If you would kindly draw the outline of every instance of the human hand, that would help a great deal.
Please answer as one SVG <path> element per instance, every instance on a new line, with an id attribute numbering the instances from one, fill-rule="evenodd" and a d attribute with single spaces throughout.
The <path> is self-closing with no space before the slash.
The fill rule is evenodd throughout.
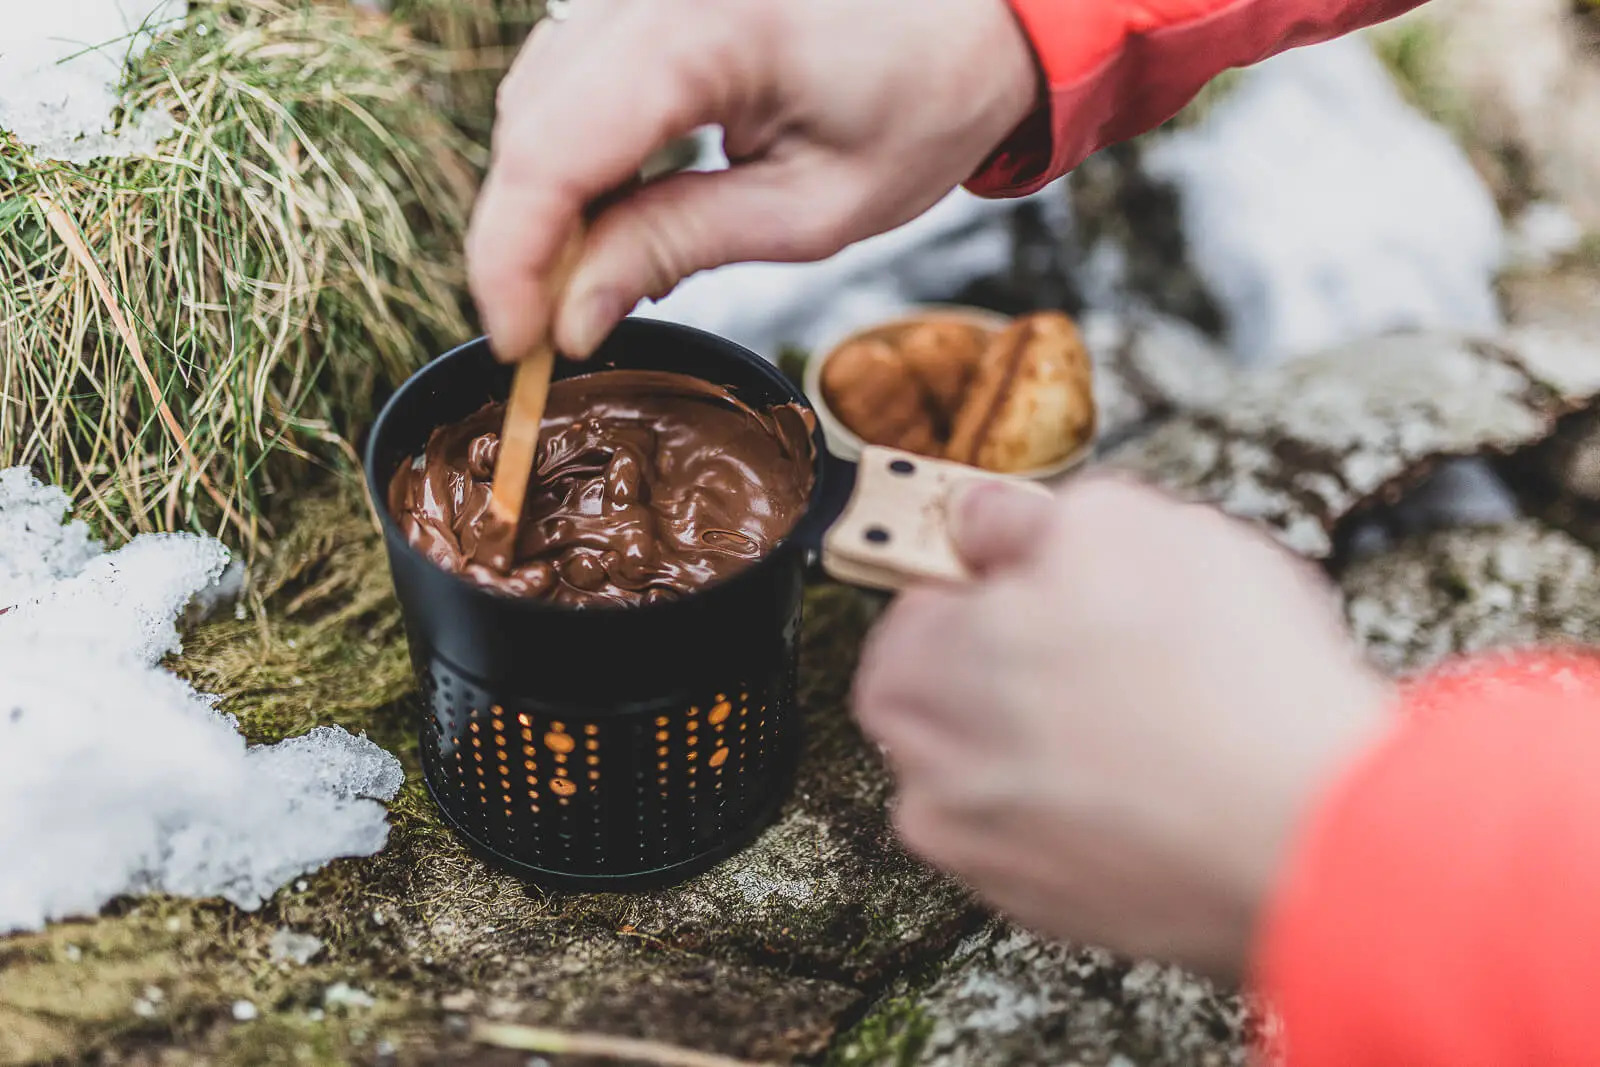
<path id="1" fill-rule="evenodd" d="M 1259 533 L 1213 510 L 1119 481 L 1089 477 L 1050 500 L 992 485 L 976 491 L 958 510 L 957 541 L 979 577 L 966 587 L 912 589 L 893 603 L 869 642 L 856 682 L 855 708 L 865 731 L 882 745 L 899 784 L 895 822 L 907 847 L 962 878 L 999 910 L 1046 934 L 1187 964 L 1224 977 L 1236 977 L 1297 821 L 1331 778 L 1386 727 L 1391 690 L 1362 660 L 1343 627 L 1334 596 L 1322 576 Z"/>
<path id="2" fill-rule="evenodd" d="M 513 359 L 533 346 L 552 316 L 552 294 L 545 280 L 589 203 L 633 179 L 651 153 L 701 125 L 722 125 L 729 170 L 681 174 L 649 184 L 605 208 L 589 229 L 585 252 L 555 310 L 555 339 L 561 352 L 585 357 L 641 298 L 662 296 L 695 271 L 737 261 L 812 261 L 913 219 L 969 177 L 1033 107 L 1039 82 L 1028 43 L 1003 0 L 813 0 L 577 0 L 565 21 L 540 23 L 500 88 L 491 168 L 477 204 L 467 246 L 471 286 L 487 331 L 500 358 Z"/>

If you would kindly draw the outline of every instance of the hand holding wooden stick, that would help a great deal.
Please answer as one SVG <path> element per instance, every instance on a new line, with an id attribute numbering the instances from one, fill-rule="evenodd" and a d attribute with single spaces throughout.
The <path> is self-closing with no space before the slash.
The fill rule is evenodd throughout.
<path id="1" fill-rule="evenodd" d="M 541 342 L 532 352 L 518 355 L 510 397 L 507 404 L 493 479 L 491 505 L 497 519 L 510 529 L 510 543 L 514 545 L 516 525 L 519 521 L 535 458 L 540 428 L 552 377 L 555 353 L 548 326 Z M 579 226 L 564 249 L 551 275 L 551 314 L 552 322 L 561 297 L 581 255 L 585 230 Z"/>
<path id="2" fill-rule="evenodd" d="M 549 316 L 541 343 L 528 353 L 510 353 L 516 365 L 502 429 L 492 486 L 491 505 L 499 535 L 480 542 L 472 554 L 475 561 L 506 571 L 513 562 L 516 534 L 537 451 L 540 428 L 550 388 L 555 356 L 552 336 L 554 320 L 583 251 L 588 222 L 607 206 L 635 191 L 648 180 L 675 172 L 674 155 L 682 146 L 673 143 L 651 155 L 639 175 L 591 204 L 561 252 L 549 277 L 550 289 Z"/>

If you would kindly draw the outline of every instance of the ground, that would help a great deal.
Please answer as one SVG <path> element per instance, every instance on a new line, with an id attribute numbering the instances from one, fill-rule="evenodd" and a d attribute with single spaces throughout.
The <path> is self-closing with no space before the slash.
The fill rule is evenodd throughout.
<path id="1" fill-rule="evenodd" d="M 404 642 L 374 529 L 353 486 L 331 485 L 299 502 L 273 557 L 257 567 L 258 615 L 207 622 L 191 633 L 175 668 L 223 697 L 253 741 L 269 741 L 326 721 L 366 732 L 405 761 L 409 782 L 393 806 L 390 845 L 374 858 L 340 862 L 287 888 L 257 914 L 216 903 L 143 898 L 119 902 L 100 917 L 0 941 L 0 1063 L 530 1063 L 529 1054 L 477 1040 L 491 1021 L 642 1038 L 749 1061 L 857 1064 L 1239 1064 L 1269 1020 L 1233 993 L 1173 968 L 1115 958 L 1095 948 L 1049 944 L 992 917 L 960 888 L 901 853 L 888 827 L 889 780 L 847 716 L 848 678 L 877 602 L 851 589 L 819 584 L 807 594 L 801 698 L 811 737 L 795 797 L 775 826 L 746 852 L 679 889 L 632 896 L 549 895 L 483 867 L 442 828 L 419 782 Z M 1424 334 L 1236 378 L 1217 362 L 1228 388 L 1204 388 L 1165 365 L 1197 358 L 1145 334 L 1127 339 L 1104 369 L 1104 388 L 1126 393 L 1124 433 L 1105 460 L 1263 523 L 1299 552 L 1323 560 L 1345 587 L 1350 621 L 1379 663 L 1402 673 L 1458 652 L 1552 638 L 1600 641 L 1592 510 L 1570 460 L 1600 390 L 1600 329 L 1580 309 L 1600 306 L 1600 277 L 1578 268 L 1520 291 L 1517 328 L 1492 345 Z M 1533 517 L 1508 526 L 1438 532 L 1361 555 L 1344 547 L 1350 525 L 1375 518 L 1444 455 L 1503 456 Z"/>
<path id="2" fill-rule="evenodd" d="M 672 1047 L 760 1062 L 854 1065 L 1077 1064 L 1093 1067 L 1245 1064 L 1250 1042 L 1272 1043 L 1271 1015 L 1235 993 L 1174 968 L 1041 940 L 991 915 L 961 888 L 903 854 L 889 829 L 890 780 L 848 717 L 848 680 L 877 601 L 841 586 L 815 585 L 807 595 L 801 683 L 809 746 L 793 798 L 775 825 L 748 850 L 679 889 L 632 896 L 550 895 L 482 866 L 442 827 L 420 782 L 409 663 L 380 545 L 358 486 L 334 481 L 284 507 L 270 557 L 257 562 L 244 617 L 208 621 L 190 632 L 173 668 L 222 698 L 253 742 L 273 741 L 327 722 L 363 731 L 403 760 L 409 781 L 391 807 L 391 841 L 376 857 L 337 862 L 248 914 L 220 902 L 143 898 L 118 901 L 97 917 L 0 940 L 0 1064 L 552 1064 L 581 1062 L 558 1051 L 562 1035 L 648 1038 L 669 1047 L 635 1057 L 670 1063 Z M 1501 338 L 1391 337 L 1274 370 L 1234 372 L 1206 338 L 1219 313 L 1184 262 L 1169 195 L 1139 178 L 1137 145 L 1085 166 L 1071 189 L 1088 232 L 1126 246 L 1131 278 L 1160 315 L 1085 328 L 1102 360 L 1096 386 L 1106 425 L 1102 460 L 1265 526 L 1293 550 L 1321 562 L 1344 590 L 1348 621 L 1375 661 L 1399 675 L 1454 654 L 1539 640 L 1600 641 L 1600 269 L 1592 255 L 1505 279 L 1512 330 Z M 1445 458 L 1487 457 L 1515 488 L 1526 517 L 1506 525 L 1418 533 L 1394 514 Z M 1082 303 L 1056 262 L 965 294 L 1008 311 Z M 1478 159 L 1526 159 L 1565 174 L 1563 126 L 1506 120 L 1527 145 L 1489 135 Z M 1411 35 L 1391 59 L 1413 75 L 1418 96 L 1444 119 L 1455 113 L 1424 71 L 1427 36 Z M 536 1051 L 514 1048 L 494 1023 L 553 1028 Z M 1509 210 L 1528 198 L 1496 187 Z"/>

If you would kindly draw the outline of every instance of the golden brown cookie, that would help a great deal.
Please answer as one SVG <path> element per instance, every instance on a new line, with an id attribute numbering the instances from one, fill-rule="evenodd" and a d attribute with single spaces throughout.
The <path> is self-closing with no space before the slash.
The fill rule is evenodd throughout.
<path id="1" fill-rule="evenodd" d="M 936 320 L 928 320 L 909 327 L 898 337 L 896 345 L 915 375 L 941 428 L 947 428 L 962 403 L 988 339 L 986 331 L 965 323 Z"/>
<path id="2" fill-rule="evenodd" d="M 846 345 L 834 353 L 822 368 L 821 383 L 825 402 L 842 423 L 866 442 L 934 456 L 941 451 L 933 417 L 924 402 L 922 391 L 907 361 L 885 339 L 867 338 Z"/>
<path id="3" fill-rule="evenodd" d="M 1072 320 L 1059 312 L 1043 312 L 1021 317 L 992 340 L 981 358 L 967 397 L 955 417 L 946 455 L 950 459 L 997 472 L 1016 473 L 1044 467 L 1064 459 L 1087 443 L 1096 431 L 1090 357 Z"/>

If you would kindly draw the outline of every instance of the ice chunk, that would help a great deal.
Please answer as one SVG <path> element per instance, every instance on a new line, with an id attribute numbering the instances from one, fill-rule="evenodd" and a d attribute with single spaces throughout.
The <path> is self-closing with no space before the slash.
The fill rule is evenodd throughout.
<path id="1" fill-rule="evenodd" d="M 269 943 L 269 955 L 274 962 L 287 962 L 302 966 L 307 964 L 322 951 L 325 942 L 313 935 L 299 933 L 287 927 L 280 927 L 274 934 Z"/>
<path id="2" fill-rule="evenodd" d="M 380 750 L 375 756 L 372 745 L 363 735 L 356 737 L 338 727 L 317 727 L 305 735 L 251 751 L 256 771 L 264 776 L 304 784 L 339 800 L 374 799 L 391 800 L 397 793 L 405 780 L 399 761 Z"/>
<path id="3" fill-rule="evenodd" d="M 215 541 L 190 535 L 142 535 L 116 551 L 102 551 L 79 522 L 65 522 L 66 496 L 16 469 L 0 472 L 0 587 L 7 595 L 0 623 L 0 933 L 38 927 L 50 919 L 93 913 L 116 895 L 144 892 L 226 898 L 242 908 L 255 908 L 280 887 L 338 857 L 373 854 L 388 838 L 384 802 L 393 798 L 404 780 L 398 761 L 365 738 L 328 726 L 277 745 L 251 748 L 214 700 L 158 666 L 179 645 L 175 621 L 195 597 L 211 587 L 228 563 L 228 552 Z"/>
<path id="4" fill-rule="evenodd" d="M 1529 269 L 1543 269 L 1551 266 L 1563 257 L 1581 250 L 1586 234 L 1581 223 L 1565 205 L 1549 201 L 1539 201 L 1529 205 L 1516 217 L 1510 237 L 1510 259 L 1517 266 Z"/>
<path id="5" fill-rule="evenodd" d="M 12 606 L 52 580 L 74 576 L 101 548 L 90 536 L 87 526 L 79 520 L 64 521 L 71 505 L 67 494 L 58 488 L 39 483 L 25 467 L 0 470 L 0 498 L 6 505 L 0 508 L 0 577 L 0 608 Z"/>
<path id="6" fill-rule="evenodd" d="M 370 1009 L 376 1005 L 376 1000 L 370 993 L 342 982 L 338 982 L 328 987 L 324 992 L 324 1007 L 330 1009 L 342 1009 L 348 1011 L 352 1009 Z"/>
<path id="7" fill-rule="evenodd" d="M 130 656 L 141 663 L 153 663 L 180 646 L 175 622 L 191 600 L 220 576 L 229 559 L 221 543 L 189 534 L 156 534 L 138 537 L 120 549 L 90 557 L 76 574 L 35 588 L 0 621 L 0 641 L 14 640 L 40 644 L 74 644 L 94 648 L 98 655 Z M 0 545 L 0 554 L 10 555 L 10 546 Z"/>

